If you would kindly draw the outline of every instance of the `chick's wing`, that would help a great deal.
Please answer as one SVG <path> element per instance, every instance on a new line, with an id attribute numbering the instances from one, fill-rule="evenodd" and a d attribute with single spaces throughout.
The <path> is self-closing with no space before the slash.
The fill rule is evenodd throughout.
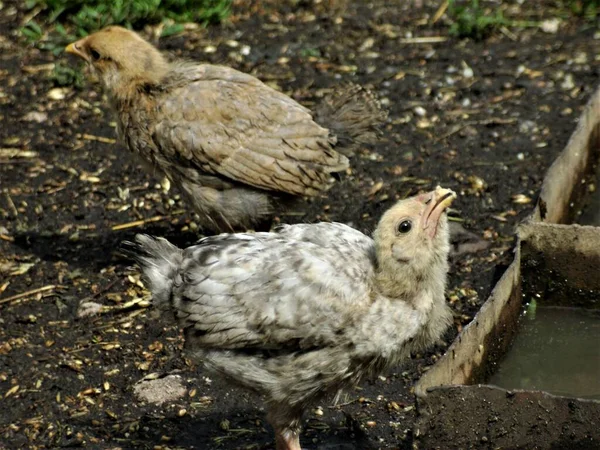
<path id="1" fill-rule="evenodd" d="M 220 175 L 259 188 L 301 195 L 314 195 L 328 186 L 331 181 L 330 173 L 343 170 L 349 165 L 347 159 L 331 148 L 329 132 L 315 123 L 309 111 L 285 95 L 272 89 L 253 77 L 225 67 L 202 65 L 196 67 L 188 82 L 175 87 L 160 98 L 158 104 L 158 119 L 153 138 L 164 154 L 183 159 L 206 172 Z"/>
<path id="2" fill-rule="evenodd" d="M 337 252 L 332 249 L 325 249 L 311 242 L 289 240 L 272 233 L 224 235 L 206 238 L 197 245 L 186 250 L 179 274 L 175 280 L 172 301 L 178 319 L 186 330 L 186 341 L 196 347 L 229 349 L 296 350 L 338 344 L 348 339 L 343 333 L 350 323 L 370 301 L 372 265 L 363 263 L 370 258 L 349 251 Z"/>

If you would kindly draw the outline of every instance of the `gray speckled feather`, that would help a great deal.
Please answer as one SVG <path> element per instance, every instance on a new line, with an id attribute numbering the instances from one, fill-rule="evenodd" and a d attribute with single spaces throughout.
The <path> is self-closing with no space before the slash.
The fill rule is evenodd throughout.
<path id="1" fill-rule="evenodd" d="M 325 239 L 328 232 L 338 241 L 347 241 L 345 246 L 322 247 L 310 241 L 311 237 L 316 240 L 316 233 L 304 233 L 304 239 L 295 239 L 290 237 L 298 227 L 285 227 L 285 234 L 267 233 L 224 235 L 206 238 L 184 251 L 179 271 L 174 280 L 171 304 L 194 347 L 245 348 L 293 351 L 338 344 L 345 338 L 343 332 L 358 310 L 367 307 L 370 302 L 370 285 L 373 275 L 372 240 L 362 234 L 364 250 L 347 245 L 349 240 L 356 240 L 355 230 L 336 224 L 330 227 L 318 226 L 319 239 Z M 343 228 L 350 230 L 349 236 L 345 236 Z"/>
<path id="2" fill-rule="evenodd" d="M 185 331 L 187 348 L 218 370 L 229 375 L 237 381 L 262 393 L 270 393 L 271 387 L 263 385 L 277 372 L 282 377 L 300 362 L 310 364 L 311 382 L 321 385 L 319 364 L 333 364 L 330 357 L 341 348 L 345 351 L 346 370 L 331 370 L 335 377 L 352 378 L 352 365 L 379 356 L 387 346 L 390 358 L 400 342 L 411 339 L 417 331 L 417 322 L 409 321 L 401 328 L 387 327 L 380 320 L 385 313 L 374 304 L 375 249 L 373 240 L 353 228 L 337 223 L 321 223 L 312 225 L 283 225 L 273 233 L 251 233 L 227 234 L 203 238 L 198 244 L 181 251 L 173 247 L 172 251 L 177 255 L 176 271 L 169 273 L 172 283 L 167 297 L 154 296 L 157 302 L 166 302 Z M 138 235 L 138 243 L 146 247 L 167 241 Z M 415 313 L 408 308 L 396 311 L 408 318 Z M 148 274 L 153 292 L 157 291 L 154 273 Z M 313 389 L 308 389 L 294 401 L 302 402 Z M 226 350 L 230 351 L 225 359 L 220 358 Z M 357 360 L 352 364 L 348 356 L 354 356 Z"/>
<path id="3" fill-rule="evenodd" d="M 440 188 L 432 193 L 401 201 L 383 216 L 372 239 L 344 224 L 332 223 L 281 226 L 271 233 L 224 234 L 205 238 L 182 251 L 163 239 L 140 235 L 136 236 L 137 256 L 156 304 L 172 312 L 184 331 L 187 350 L 211 369 L 246 387 L 265 395 L 269 411 L 269 419 L 280 435 L 297 432 L 302 411 L 317 398 L 353 385 L 366 376 L 379 373 L 402 360 L 413 350 L 420 350 L 438 339 L 448 325 L 451 315 L 444 298 L 449 242 L 447 221 L 443 212 L 451 200 L 451 192 Z"/>

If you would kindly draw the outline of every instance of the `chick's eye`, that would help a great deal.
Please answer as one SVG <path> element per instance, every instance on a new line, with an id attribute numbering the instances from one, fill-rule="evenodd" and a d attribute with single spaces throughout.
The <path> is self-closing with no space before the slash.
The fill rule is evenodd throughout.
<path id="1" fill-rule="evenodd" d="M 96 50 L 94 49 L 90 49 L 90 54 L 93 60 L 96 61 L 101 57 L 100 53 Z"/>
<path id="2" fill-rule="evenodd" d="M 412 222 L 408 220 L 405 220 L 400 223 L 398 227 L 398 232 L 404 234 L 410 232 L 410 231 L 412 228 Z"/>

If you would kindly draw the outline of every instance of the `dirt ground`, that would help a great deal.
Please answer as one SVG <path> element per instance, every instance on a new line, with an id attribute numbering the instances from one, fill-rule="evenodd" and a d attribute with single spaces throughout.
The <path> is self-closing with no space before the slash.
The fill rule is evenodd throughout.
<path id="1" fill-rule="evenodd" d="M 375 90 L 391 112 L 383 142 L 354 156 L 351 172 L 324 197 L 303 204 L 279 218 L 283 223 L 341 220 L 369 233 L 381 213 L 397 199 L 440 185 L 459 192 L 453 219 L 491 244 L 486 251 L 453 256 L 447 295 L 455 314 L 455 326 L 431 353 L 413 356 L 405 365 L 348 393 L 341 406 L 324 404 L 307 413 L 302 440 L 305 449 L 410 448 L 415 410 L 411 386 L 478 310 L 510 257 L 514 227 L 531 209 L 547 167 L 565 144 L 584 105 L 599 82 L 600 36 L 597 25 L 569 15 L 554 1 L 504 2 L 505 15 L 520 21 L 537 22 L 562 16 L 557 32 L 548 33 L 535 26 L 505 28 L 482 42 L 449 38 L 447 18 L 431 23 L 439 1 L 416 8 L 410 2 L 377 0 L 369 1 L 238 2 L 228 23 L 160 40 L 160 47 L 178 56 L 233 66 L 255 75 L 309 106 L 344 81 L 354 81 Z M 167 192 L 115 140 L 114 122 L 99 84 L 90 82 L 81 88 L 55 86 L 48 78 L 53 63 L 68 60 L 26 46 L 15 32 L 25 18 L 16 1 L 3 1 L 0 12 L 0 448 L 223 448 L 272 449 L 272 437 L 260 399 L 212 377 L 183 357 L 179 332 L 155 318 L 137 273 L 117 251 L 121 242 L 140 232 L 166 236 L 179 244 L 190 244 L 199 236 L 194 221 L 173 190 Z M 133 387 L 142 377 L 159 377 L 179 373 L 188 391 L 183 398 L 158 406 L 141 403 L 133 394 Z M 104 305 L 97 315 L 79 319 L 76 312 L 84 300 Z M 441 38 L 429 43 L 414 38 Z"/>

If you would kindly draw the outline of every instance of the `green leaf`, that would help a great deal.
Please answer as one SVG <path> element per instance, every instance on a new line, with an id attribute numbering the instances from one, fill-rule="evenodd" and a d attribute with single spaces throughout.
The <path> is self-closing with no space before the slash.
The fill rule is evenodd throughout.
<path id="1" fill-rule="evenodd" d="M 164 27 L 161 32 L 161 37 L 166 37 L 178 34 L 184 31 L 185 27 L 181 24 L 172 24 L 174 25 L 169 25 Z"/>
<path id="2" fill-rule="evenodd" d="M 21 34 L 30 42 L 46 41 L 44 45 L 38 44 L 40 48 L 53 51 L 65 43 L 87 35 L 110 24 L 116 24 L 137 29 L 147 24 L 158 24 L 166 21 L 170 23 L 163 29 L 162 35 L 167 36 L 183 32 L 183 23 L 194 21 L 204 24 L 217 23 L 225 19 L 230 13 L 232 0 L 71 0 L 25 0 L 25 4 L 28 9 L 41 8 L 37 18 L 41 20 L 41 26 L 32 21 L 21 28 Z"/>

